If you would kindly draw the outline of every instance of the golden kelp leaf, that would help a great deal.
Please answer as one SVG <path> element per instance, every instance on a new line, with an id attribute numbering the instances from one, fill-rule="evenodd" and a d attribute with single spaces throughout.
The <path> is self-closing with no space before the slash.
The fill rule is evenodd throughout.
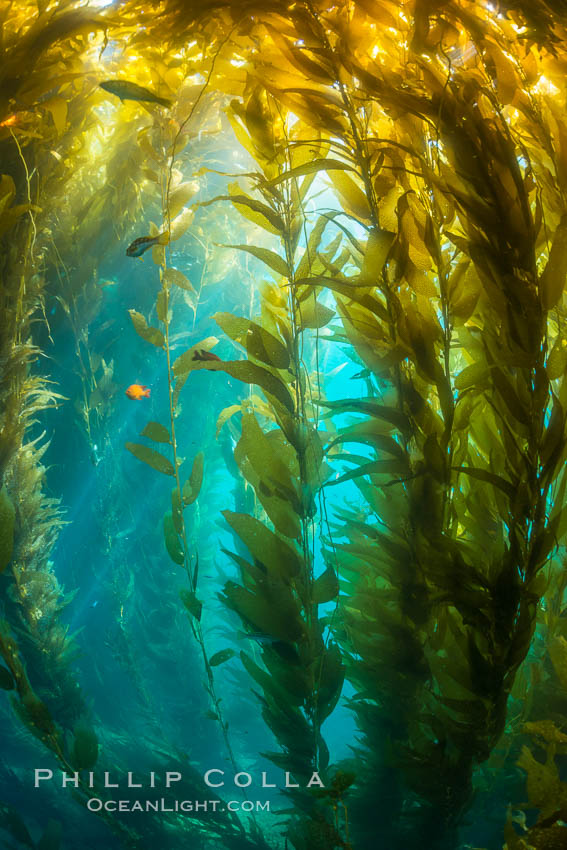
<path id="1" fill-rule="evenodd" d="M 220 312 L 213 315 L 216 322 L 229 337 L 244 347 L 248 354 L 278 369 L 285 369 L 289 366 L 290 358 L 287 348 L 284 342 L 255 322 L 224 312 Z"/>
<path id="2" fill-rule="evenodd" d="M 369 284 L 375 286 L 379 286 L 382 281 L 382 271 L 388 255 L 397 236 L 390 232 L 373 228 L 370 232 L 366 246 L 363 263 L 359 279 L 355 282 L 360 285 L 364 285 Z"/>
<path id="3" fill-rule="evenodd" d="M 329 216 L 320 216 L 311 230 L 305 251 L 297 266 L 295 274 L 296 279 L 300 279 L 306 277 L 310 274 L 312 267 L 317 261 L 317 252 L 325 229 L 329 221 Z"/>
<path id="4" fill-rule="evenodd" d="M 206 202 L 202 202 L 198 205 L 204 207 L 219 201 L 231 201 L 239 212 L 246 218 L 269 232 L 280 236 L 284 229 L 284 224 L 283 220 L 279 214 L 266 204 L 259 201 L 244 193 L 242 189 L 236 184 L 229 184 L 229 195 L 219 195 Z"/>
<path id="5" fill-rule="evenodd" d="M 129 314 L 136 332 L 145 340 L 157 347 L 163 348 L 165 345 L 165 340 L 161 331 L 157 328 L 149 326 L 144 316 L 135 310 L 130 309 Z"/>
<path id="6" fill-rule="evenodd" d="M 172 514 L 168 512 L 164 516 L 163 521 L 164 539 L 167 551 L 173 562 L 179 565 L 184 565 L 184 552 L 178 534 L 175 527 Z"/>
<path id="7" fill-rule="evenodd" d="M 218 651 L 209 659 L 209 663 L 211 667 L 219 666 L 219 665 L 224 663 L 234 657 L 236 654 L 235 650 L 228 648 L 227 649 Z"/>
<path id="8" fill-rule="evenodd" d="M 334 159 L 318 159 L 312 160 L 282 173 L 272 180 L 268 182 L 268 186 L 274 187 L 288 180 L 322 171 L 341 170 L 351 171 L 356 173 L 356 169 L 347 163 Z"/>
<path id="9" fill-rule="evenodd" d="M 517 88 L 522 83 L 518 80 L 514 66 L 514 60 L 508 57 L 504 52 L 496 43 L 486 40 L 485 47 L 495 65 L 497 87 L 499 100 L 504 104 L 512 104 Z"/>
<path id="10" fill-rule="evenodd" d="M 67 122 L 67 101 L 61 97 L 54 97 L 45 101 L 41 104 L 51 115 L 58 134 L 61 135 L 65 130 Z"/>
<path id="11" fill-rule="evenodd" d="M 0 573 L 3 572 L 10 562 L 12 557 L 14 540 L 15 509 L 12 501 L 5 487 L 0 490 Z"/>
<path id="12" fill-rule="evenodd" d="M 558 337 L 547 357 L 546 370 L 549 381 L 554 380 L 563 376 L 567 370 L 567 340 L 562 337 Z"/>
<path id="13" fill-rule="evenodd" d="M 559 635 L 552 639 L 549 645 L 549 654 L 555 671 L 563 689 L 567 689 L 567 641 L 563 636 Z"/>
<path id="14" fill-rule="evenodd" d="M 202 613 L 202 603 L 197 598 L 194 592 L 189 591 L 185 589 L 181 589 L 179 595 L 185 607 L 194 618 L 200 621 Z"/>
<path id="15" fill-rule="evenodd" d="M 245 544 L 255 559 L 266 567 L 270 574 L 283 580 L 289 580 L 300 573 L 302 560 L 298 552 L 258 520 L 246 514 L 232 512 L 225 509 L 223 515 L 233 530 Z"/>
<path id="16" fill-rule="evenodd" d="M 171 476 L 175 475 L 175 469 L 168 459 L 158 452 L 144 445 L 127 442 L 124 447 L 140 460 L 156 470 Z"/>
<path id="17" fill-rule="evenodd" d="M 454 381 L 455 388 L 461 392 L 471 387 L 485 382 L 490 375 L 489 366 L 485 363 L 472 363 L 461 371 L 456 377 Z"/>
<path id="18" fill-rule="evenodd" d="M 180 378 L 180 376 L 188 374 L 195 366 L 195 362 L 193 356 L 197 350 L 203 349 L 208 352 L 219 342 L 218 338 L 210 336 L 204 339 L 192 346 L 175 360 L 173 366 L 173 371 L 176 378 Z"/>
<path id="19" fill-rule="evenodd" d="M 535 722 L 528 722 L 524 724 L 523 731 L 528 734 L 541 737 L 546 741 L 552 743 L 567 743 L 567 735 L 560 731 L 551 720 L 542 720 Z"/>
<path id="20" fill-rule="evenodd" d="M 190 208 L 186 208 L 171 222 L 170 235 L 170 242 L 175 241 L 182 237 L 191 225 L 194 218 L 194 210 Z"/>
<path id="21" fill-rule="evenodd" d="M 223 247 L 241 250 L 249 253 L 261 260 L 279 275 L 290 278 L 291 274 L 286 261 L 280 256 L 271 250 L 250 245 L 235 244 L 230 244 Z"/>
<path id="22" fill-rule="evenodd" d="M 330 320 L 335 316 L 335 312 L 318 301 L 313 293 L 299 305 L 299 329 L 303 330 L 308 328 L 315 329 L 321 328 L 327 325 Z"/>
<path id="23" fill-rule="evenodd" d="M 351 177 L 342 170 L 330 170 L 330 177 L 334 186 L 343 202 L 343 207 L 347 212 L 363 221 L 371 221 L 372 215 L 366 196 L 363 191 Z"/>
<path id="24" fill-rule="evenodd" d="M 527 773 L 527 790 L 529 800 L 532 806 L 541 810 L 541 817 L 546 817 L 556 811 L 558 804 L 562 797 L 562 787 L 555 761 L 549 758 L 545 764 L 536 760 L 527 746 L 523 746 L 517 765 Z"/>
<path id="25" fill-rule="evenodd" d="M 211 371 L 223 371 L 242 382 L 259 386 L 264 392 L 275 397 L 285 407 L 292 413 L 294 409 L 293 399 L 286 386 L 281 380 L 265 369 L 246 360 L 238 361 L 194 361 L 191 368 L 196 371 L 205 369 Z"/>
<path id="26" fill-rule="evenodd" d="M 322 604 L 330 601 L 336 598 L 339 593 L 339 583 L 338 578 L 333 568 L 327 567 L 324 573 L 315 580 L 313 587 L 313 602 L 316 604 Z"/>
<path id="27" fill-rule="evenodd" d="M 145 436 L 158 443 L 170 443 L 171 441 L 169 432 L 166 427 L 159 423 L 151 421 L 146 425 L 141 433 L 141 436 Z"/>
<path id="28" fill-rule="evenodd" d="M 164 285 L 169 286 L 173 284 L 184 290 L 191 292 L 195 291 L 193 286 L 184 274 L 180 270 L 170 267 L 163 272 L 163 279 Z"/>
<path id="29" fill-rule="evenodd" d="M 234 415 L 238 413 L 242 412 L 242 404 L 235 404 L 227 407 L 222 410 L 217 419 L 215 436 L 217 440 L 221 430 L 225 423 Z"/>
<path id="30" fill-rule="evenodd" d="M 187 181 L 182 183 L 178 186 L 170 193 L 168 206 L 169 216 L 172 218 L 176 216 L 190 199 L 199 191 L 199 185 L 197 181 Z"/>
<path id="31" fill-rule="evenodd" d="M 192 504 L 197 498 L 200 492 L 203 480 L 204 466 L 204 452 L 198 452 L 194 459 L 190 477 L 184 484 L 182 493 L 184 505 Z"/>
<path id="32" fill-rule="evenodd" d="M 547 263 L 539 282 L 539 290 L 543 308 L 550 311 L 560 300 L 564 290 L 567 277 L 567 214 L 564 214 L 555 232 Z"/>
<path id="33" fill-rule="evenodd" d="M 522 424 L 528 425 L 530 420 L 530 413 L 526 405 L 524 405 L 512 381 L 503 370 L 498 367 L 493 366 L 491 370 L 491 376 L 494 384 L 498 392 L 501 396 L 511 414 Z"/>
<path id="34" fill-rule="evenodd" d="M 12 177 L 3 173 L 0 178 L 0 214 L 10 206 L 16 194 L 16 188 Z"/>
<path id="35" fill-rule="evenodd" d="M 7 690 L 13 690 L 15 687 L 15 681 L 10 670 L 0 664 L 0 689 Z"/>
<path id="36" fill-rule="evenodd" d="M 84 725 L 80 725 L 75 729 L 71 762 L 74 768 L 78 770 L 91 770 L 95 765 L 97 761 L 99 748 L 97 735 L 92 727 Z"/>

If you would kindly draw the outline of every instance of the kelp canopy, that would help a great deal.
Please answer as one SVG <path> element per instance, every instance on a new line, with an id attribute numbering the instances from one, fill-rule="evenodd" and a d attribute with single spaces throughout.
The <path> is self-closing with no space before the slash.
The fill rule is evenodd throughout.
<path id="1" fill-rule="evenodd" d="M 148 664 L 171 665 L 198 695 L 175 710 L 201 730 L 215 728 L 215 745 L 233 769 L 270 762 L 294 778 L 281 817 L 194 816 L 126 822 L 104 815 L 119 845 L 275 848 L 457 848 L 467 841 L 518 850 L 564 847 L 566 812 L 567 641 L 564 556 L 567 441 L 567 197 L 567 6 L 537 2 L 293 2 L 22 2 L 0 8 L 0 299 L 0 558 L 2 605 L 0 681 L 21 724 L 65 769 L 122 768 L 128 737 L 102 721 L 96 698 L 78 684 L 84 649 L 94 652 L 87 619 L 81 638 L 70 635 L 56 542 L 64 519 L 42 457 L 61 463 L 43 432 L 53 427 L 53 408 L 78 424 L 95 494 L 89 505 L 101 537 L 106 568 L 95 574 L 112 618 L 108 634 L 114 659 L 127 677 L 158 767 L 185 751 L 148 680 Z M 124 388 L 149 367 L 162 383 L 143 422 L 124 417 Z M 34 846 L 21 816 L 7 802 L 0 821 L 15 846 Z M 185 794 L 207 795 L 192 752 L 185 756 Z M 265 735 L 256 749 L 244 737 L 238 700 Z M 146 265 L 124 258 L 125 247 L 142 236 Z M 132 511 L 135 491 L 148 487 L 143 516 Z M 48 825 L 40 847 L 58 847 L 61 834 Z M 49 364 L 64 352 L 73 376 Z M 82 776 L 77 798 L 94 796 Z M 316 772 L 326 788 L 305 787 Z"/>

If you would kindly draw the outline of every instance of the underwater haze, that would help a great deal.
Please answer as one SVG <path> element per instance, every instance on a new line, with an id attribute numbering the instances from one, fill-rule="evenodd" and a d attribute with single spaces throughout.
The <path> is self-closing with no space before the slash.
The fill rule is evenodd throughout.
<path id="1" fill-rule="evenodd" d="M 8 850 L 177 850 L 560 850 L 567 847 L 567 294 L 567 89 L 567 5 L 543 0 L 366 0 L 93 2 L 22 0 L 0 7 L 0 843 Z"/>

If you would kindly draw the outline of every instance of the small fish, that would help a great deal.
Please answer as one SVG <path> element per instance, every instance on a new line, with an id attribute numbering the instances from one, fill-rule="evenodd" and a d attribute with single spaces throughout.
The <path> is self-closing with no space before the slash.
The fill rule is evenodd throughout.
<path id="1" fill-rule="evenodd" d="M 217 355 L 204 349 L 198 349 L 193 354 L 192 360 L 197 361 L 211 361 L 222 362 L 222 359 Z"/>
<path id="2" fill-rule="evenodd" d="M 140 400 L 144 397 L 150 398 L 150 390 L 147 386 L 138 384 L 132 384 L 126 389 L 125 393 L 128 398 L 132 400 Z"/>
<path id="3" fill-rule="evenodd" d="M 126 251 L 126 255 L 132 257 L 140 257 L 150 248 L 156 245 L 167 245 L 169 242 L 169 233 L 165 232 L 152 237 L 150 236 L 140 237 L 133 241 L 128 247 Z"/>
<path id="4" fill-rule="evenodd" d="M 16 114 L 14 114 L 0 122 L 0 127 L 8 127 L 13 126 L 17 123 L 18 119 Z"/>
<path id="5" fill-rule="evenodd" d="M 123 80 L 108 80 L 99 83 L 99 87 L 106 91 L 119 97 L 121 101 L 126 100 L 131 100 L 139 102 L 147 102 L 159 104 L 167 108 L 171 107 L 172 103 L 170 100 L 160 97 L 148 89 L 141 86 L 135 83 Z"/>

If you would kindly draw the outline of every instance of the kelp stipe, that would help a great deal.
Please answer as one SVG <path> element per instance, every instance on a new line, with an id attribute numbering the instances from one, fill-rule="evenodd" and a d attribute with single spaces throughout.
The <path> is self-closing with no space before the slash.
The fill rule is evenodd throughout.
<path id="1" fill-rule="evenodd" d="M 253 486 L 261 510 L 257 517 L 225 510 L 224 515 L 239 542 L 244 544 L 253 562 L 237 553 L 229 553 L 240 569 L 242 583 L 227 582 L 223 594 L 226 604 L 238 613 L 249 632 L 262 634 L 261 666 L 246 652 L 240 652 L 243 665 L 262 691 L 263 716 L 282 750 L 266 754 L 274 763 L 288 771 L 301 786 L 307 786 L 314 772 L 331 777 L 328 749 L 321 734 L 321 724 L 332 711 L 342 688 L 343 668 L 337 645 L 324 634 L 325 622 L 318 612 L 318 606 L 337 597 L 338 581 L 331 567 L 315 579 L 314 562 L 316 499 L 325 475 L 321 440 L 312 422 L 314 412 L 304 364 L 303 331 L 325 325 L 333 313 L 317 303 L 308 287 L 296 285 L 296 275 L 309 276 L 314 253 L 297 260 L 297 245 L 305 223 L 302 205 L 313 179 L 308 176 L 299 184 L 293 170 L 306 161 L 302 149 L 293 149 L 287 136 L 285 114 L 252 79 L 243 105 L 234 100 L 228 113 L 236 134 L 263 170 L 253 178 L 262 198 L 261 202 L 236 183 L 229 194 L 212 200 L 230 200 L 244 216 L 280 238 L 284 257 L 263 246 L 244 244 L 233 246 L 264 261 L 279 283 L 265 283 L 261 291 L 261 316 L 253 320 L 224 313 L 215 315 L 218 324 L 232 340 L 245 348 L 246 360 L 192 360 L 187 368 L 221 372 L 262 389 L 267 402 L 254 395 L 220 414 L 219 428 L 236 413 L 242 412 L 241 435 L 233 454 L 243 477 Z M 304 787 L 288 791 L 296 812 L 287 834 L 295 848 L 346 846 L 334 820 L 312 792 Z M 318 225 L 310 244 L 314 252 L 324 229 Z"/>

